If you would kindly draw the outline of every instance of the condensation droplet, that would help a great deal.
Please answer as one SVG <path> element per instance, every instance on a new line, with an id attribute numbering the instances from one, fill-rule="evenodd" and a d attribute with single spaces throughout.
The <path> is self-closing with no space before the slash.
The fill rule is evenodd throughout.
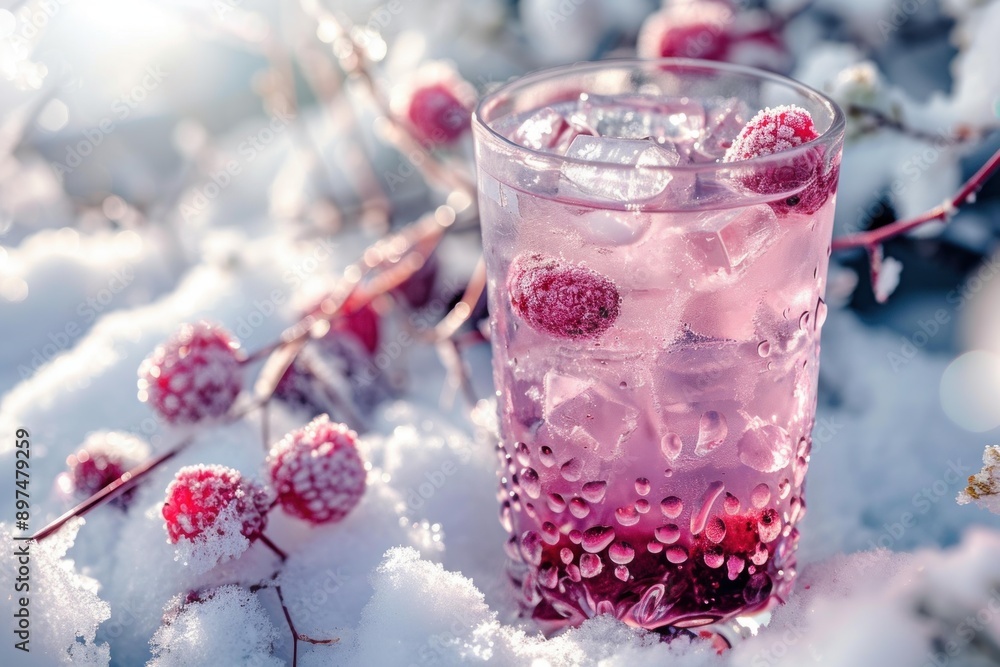
<path id="1" fill-rule="evenodd" d="M 616 509 L 615 514 L 616 520 L 623 526 L 631 526 L 637 524 L 641 517 L 633 505 L 629 505 Z"/>
<path id="2" fill-rule="evenodd" d="M 720 568 L 725 561 L 725 557 L 721 548 L 715 545 L 704 552 L 703 559 L 706 565 L 711 568 Z"/>
<path id="3" fill-rule="evenodd" d="M 626 565 L 634 559 L 635 553 L 633 548 L 628 544 L 624 542 L 615 542 L 610 546 L 608 554 L 610 560 L 619 565 Z"/>
<path id="4" fill-rule="evenodd" d="M 695 453 L 700 456 L 705 456 L 723 443 L 728 435 L 728 425 L 725 416 L 719 412 L 711 410 L 703 414 L 699 422 L 699 433 Z"/>
<path id="5" fill-rule="evenodd" d="M 551 467 L 557 462 L 551 448 L 547 446 L 542 446 L 539 451 L 539 461 L 546 467 Z"/>
<path id="6" fill-rule="evenodd" d="M 538 573 L 538 580 L 539 584 L 546 588 L 550 589 L 555 588 L 558 582 L 558 575 L 557 568 L 551 564 L 541 567 Z"/>
<path id="7" fill-rule="evenodd" d="M 542 537 L 545 542 L 550 545 L 554 545 L 558 543 L 559 539 L 559 532 L 556 526 L 551 522 L 545 521 L 541 527 Z"/>
<path id="8" fill-rule="evenodd" d="M 599 503 L 603 501 L 606 494 L 607 482 L 603 481 L 592 481 L 584 484 L 581 491 L 582 497 L 589 502 L 594 503 Z"/>
<path id="9" fill-rule="evenodd" d="M 675 546 L 667 549 L 666 552 L 666 558 L 670 563 L 677 564 L 685 562 L 688 558 L 688 551 L 682 547 Z"/>
<path id="10" fill-rule="evenodd" d="M 569 540 L 574 544 L 580 544 L 582 540 L 583 535 L 582 531 L 576 529 L 572 529 L 567 535 Z"/>
<path id="11" fill-rule="evenodd" d="M 807 330 L 811 321 L 811 313 L 808 311 L 804 311 L 801 315 L 799 319 L 799 328 L 802 330 Z"/>
<path id="12" fill-rule="evenodd" d="M 660 542 L 664 544 L 674 544 L 680 538 L 680 528 L 675 524 L 666 524 L 655 529 L 654 534 L 655 538 Z"/>
<path id="13" fill-rule="evenodd" d="M 590 553 L 597 553 L 608 547 L 614 541 L 616 534 L 614 529 L 610 526 L 594 526 L 583 533 L 581 545 L 584 550 Z"/>
<path id="14" fill-rule="evenodd" d="M 547 505 L 552 512 L 559 513 L 563 512 L 566 508 L 567 504 L 563 497 L 557 493 L 550 493 L 547 498 Z"/>
<path id="15" fill-rule="evenodd" d="M 616 577 L 623 582 L 628 581 L 630 575 L 629 571 L 627 567 L 623 565 L 620 565 L 615 568 L 614 573 Z"/>
<path id="16" fill-rule="evenodd" d="M 657 541 L 650 541 L 647 545 L 647 551 L 653 554 L 659 554 L 663 549 L 663 544 Z"/>
<path id="17" fill-rule="evenodd" d="M 647 514 L 650 510 L 650 503 L 645 499 L 639 499 L 634 503 L 636 511 L 642 514 Z"/>
<path id="18" fill-rule="evenodd" d="M 717 516 L 713 516 L 707 523 L 705 529 L 705 536 L 712 542 L 718 544 L 725 538 L 726 532 L 726 526 L 723 520 Z"/>
<path id="19" fill-rule="evenodd" d="M 567 481 L 575 482 L 581 478 L 583 466 L 581 459 L 573 458 L 565 462 L 561 467 L 561 476 Z"/>
<path id="20" fill-rule="evenodd" d="M 727 560 L 728 579 L 735 580 L 745 567 L 745 561 L 740 557 L 732 554 Z"/>
<path id="21" fill-rule="evenodd" d="M 527 466 L 531 464 L 530 455 L 530 451 L 526 444 L 522 442 L 518 442 L 515 446 L 515 453 L 519 463 L 523 466 Z"/>
<path id="22" fill-rule="evenodd" d="M 751 502 L 757 509 L 765 507 L 771 499 L 771 488 L 765 483 L 760 483 L 751 491 Z"/>
<path id="23" fill-rule="evenodd" d="M 763 340 L 757 347 L 757 351 L 760 357 L 765 358 L 769 356 L 771 351 L 771 345 L 767 340 Z"/>
<path id="24" fill-rule="evenodd" d="M 785 500 L 789 494 L 791 488 L 791 484 L 789 478 L 784 478 L 779 482 L 778 491 L 779 499 Z"/>
<path id="25" fill-rule="evenodd" d="M 724 499 L 723 504 L 724 509 L 727 514 L 732 515 L 739 513 L 741 506 L 740 500 L 732 494 L 727 492 Z"/>
<path id="26" fill-rule="evenodd" d="M 651 485 L 648 479 L 640 477 L 636 479 L 635 483 L 635 487 L 636 493 L 642 496 L 648 495 L 651 489 Z"/>
<path id="27" fill-rule="evenodd" d="M 701 533 L 704 529 L 708 516 L 715 501 L 721 494 L 724 489 L 724 484 L 720 481 L 715 481 L 709 485 L 702 497 L 700 509 L 691 516 L 690 528 L 693 535 Z"/>
<path id="28" fill-rule="evenodd" d="M 510 502 L 505 500 L 501 503 L 499 516 L 501 525 L 508 533 L 512 531 L 512 523 Z"/>
<path id="29" fill-rule="evenodd" d="M 827 318 L 828 312 L 828 307 L 824 300 L 820 297 L 818 300 L 816 310 L 816 328 L 821 328 L 824 324 Z"/>
<path id="30" fill-rule="evenodd" d="M 576 582 L 580 582 L 582 578 L 580 570 L 578 566 L 573 564 L 566 565 L 566 571 L 567 575 L 572 581 Z"/>
<path id="31" fill-rule="evenodd" d="M 767 547 L 762 543 L 757 543 L 753 552 L 749 557 L 750 561 L 755 565 L 760 566 L 767 562 L 769 555 Z"/>
<path id="32" fill-rule="evenodd" d="M 781 530 L 781 521 L 776 510 L 769 508 L 763 512 L 758 520 L 758 532 L 762 542 L 768 543 L 777 538 Z"/>
<path id="33" fill-rule="evenodd" d="M 603 569 L 603 563 L 601 559 L 597 554 L 589 553 L 581 554 L 579 568 L 581 576 L 585 578 L 592 578 L 598 576 Z"/>
<path id="34" fill-rule="evenodd" d="M 543 548 L 542 540 L 540 535 L 533 531 L 527 531 L 522 534 L 520 545 L 521 547 L 521 552 L 524 558 L 525 562 L 536 566 L 540 565 Z"/>
<path id="35" fill-rule="evenodd" d="M 683 443 L 679 435 L 672 432 L 666 434 L 661 440 L 661 451 L 666 458 L 671 461 L 675 460 L 681 453 Z"/>
<path id="36" fill-rule="evenodd" d="M 575 497 L 569 501 L 569 510 L 572 515 L 577 518 L 584 518 L 590 514 L 590 508 L 587 502 L 581 498 Z"/>
<path id="37" fill-rule="evenodd" d="M 525 468 L 520 471 L 520 484 L 523 491 L 531 498 L 538 498 L 541 493 L 541 484 L 538 473 L 533 468 Z"/>
<path id="38" fill-rule="evenodd" d="M 570 564 L 573 560 L 573 554 L 572 550 L 567 547 L 563 547 L 560 551 L 560 560 L 565 564 Z"/>
<path id="39" fill-rule="evenodd" d="M 680 498 L 676 496 L 670 496 L 665 498 L 661 502 L 661 512 L 668 518 L 677 518 L 683 510 L 683 504 Z"/>

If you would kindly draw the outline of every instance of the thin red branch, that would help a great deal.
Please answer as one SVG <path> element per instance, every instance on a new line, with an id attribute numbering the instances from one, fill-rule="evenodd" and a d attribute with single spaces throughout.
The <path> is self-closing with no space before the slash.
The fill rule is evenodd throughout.
<path id="1" fill-rule="evenodd" d="M 161 465 L 175 456 L 192 442 L 189 438 L 170 450 L 144 462 L 123 473 L 120 478 L 98 491 L 44 527 L 31 538 L 36 541 L 41 541 L 57 531 L 72 518 L 83 516 L 93 509 L 109 501 L 134 487 L 147 475 Z"/>
<path id="2" fill-rule="evenodd" d="M 920 215 L 910 219 L 897 221 L 876 229 L 835 239 L 832 244 L 832 252 L 853 248 L 865 248 L 870 249 L 890 239 L 901 235 L 932 221 L 949 221 L 959 208 L 973 201 L 976 194 L 1000 167 L 1000 149 L 973 175 L 969 178 L 952 198 L 940 205 Z"/>

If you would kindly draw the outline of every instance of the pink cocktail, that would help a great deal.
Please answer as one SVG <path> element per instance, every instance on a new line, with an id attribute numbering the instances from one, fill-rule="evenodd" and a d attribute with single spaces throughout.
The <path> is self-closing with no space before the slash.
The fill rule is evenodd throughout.
<path id="1" fill-rule="evenodd" d="M 695 627 L 766 609 L 787 596 L 795 576 L 795 554 L 815 408 L 820 330 L 826 316 L 824 294 L 844 119 L 832 101 L 788 79 L 745 68 L 695 61 L 667 60 L 654 62 L 614 61 L 558 69 L 523 78 L 494 92 L 481 103 L 474 122 L 500 424 L 500 520 L 510 534 L 506 549 L 523 608 L 550 632 L 605 612 L 641 628 Z M 732 144 L 759 110 L 770 108 L 751 128 L 778 140 L 743 138 L 753 155 L 739 155 Z M 780 112 L 779 125 L 795 114 L 809 118 L 809 134 L 791 139 L 790 129 L 766 125 Z"/>

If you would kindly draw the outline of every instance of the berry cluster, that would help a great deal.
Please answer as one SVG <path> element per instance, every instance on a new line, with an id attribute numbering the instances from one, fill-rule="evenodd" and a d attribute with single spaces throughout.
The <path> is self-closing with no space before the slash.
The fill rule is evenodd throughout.
<path id="1" fill-rule="evenodd" d="M 208 553 L 218 561 L 218 554 L 236 555 L 221 544 L 239 535 L 247 539 L 244 549 L 261 536 L 267 524 L 268 513 L 278 503 L 287 513 L 315 524 L 332 523 L 342 520 L 357 504 L 365 491 L 367 470 L 356 448 L 356 434 L 343 425 L 333 423 L 324 415 L 304 427 L 291 432 L 272 449 L 267 461 L 269 484 L 248 480 L 238 470 L 218 465 L 197 465 L 181 468 L 167 488 L 162 513 L 169 542 L 176 544 L 186 539 L 194 549 Z"/>

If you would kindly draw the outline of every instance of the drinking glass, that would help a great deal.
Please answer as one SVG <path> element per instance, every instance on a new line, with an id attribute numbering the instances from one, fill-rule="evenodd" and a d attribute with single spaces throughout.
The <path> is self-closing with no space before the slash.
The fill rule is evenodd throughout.
<path id="1" fill-rule="evenodd" d="M 598 614 L 612 614 L 632 626 L 667 630 L 708 625 L 763 611 L 786 598 L 792 588 L 816 400 L 820 332 L 827 313 L 824 295 L 845 120 L 832 100 L 790 79 L 750 68 L 695 60 L 667 59 L 656 61 L 604 61 L 547 70 L 508 83 L 482 99 L 473 120 L 499 418 L 500 521 L 508 533 L 509 572 L 524 611 L 550 633 Z M 759 110 L 792 104 L 811 113 L 818 138 L 789 149 L 734 162 L 722 159 L 742 128 Z"/>

